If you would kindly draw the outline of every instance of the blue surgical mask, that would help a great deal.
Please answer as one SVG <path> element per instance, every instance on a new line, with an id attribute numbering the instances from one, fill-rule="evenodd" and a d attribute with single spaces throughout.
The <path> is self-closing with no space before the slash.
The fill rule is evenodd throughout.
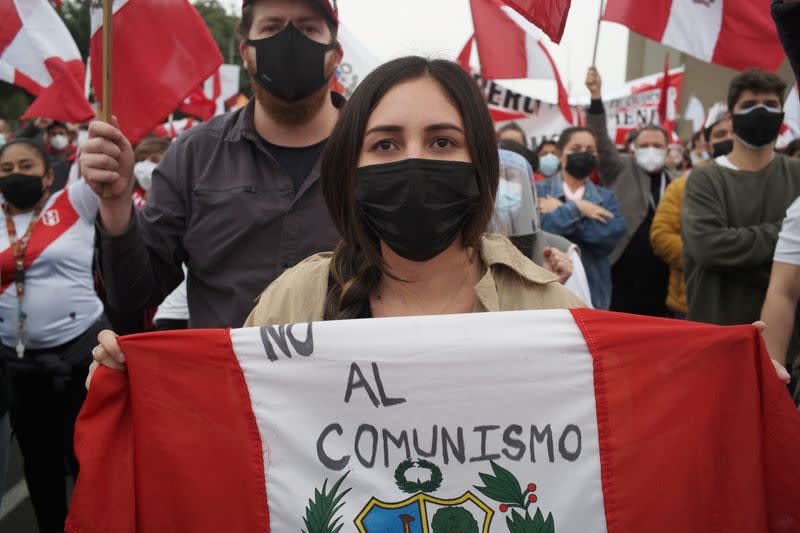
<path id="1" fill-rule="evenodd" d="M 6 134 L 2 133 L 0 133 L 0 147 L 4 146 L 6 144 L 7 140 Z"/>
<path id="2" fill-rule="evenodd" d="M 498 190 L 494 208 L 499 212 L 506 214 L 512 214 L 517 212 L 520 208 L 522 204 L 521 191 L 521 184 L 503 179 L 500 179 L 498 185 Z"/>
<path id="3" fill-rule="evenodd" d="M 554 175 L 559 171 L 560 167 L 560 161 L 558 157 L 554 154 L 550 153 L 545 155 L 540 158 L 539 163 L 539 172 L 546 177 L 550 177 Z"/>

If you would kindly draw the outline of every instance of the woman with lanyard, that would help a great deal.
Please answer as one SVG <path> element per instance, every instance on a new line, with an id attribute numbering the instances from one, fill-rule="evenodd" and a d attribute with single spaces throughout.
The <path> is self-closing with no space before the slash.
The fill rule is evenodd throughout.
<path id="1" fill-rule="evenodd" d="M 30 140 L 17 140 L 0 147 L 0 190 L 3 196 L 0 247 L 0 360 L 9 373 L 11 385 L 11 424 L 22 452 L 26 481 L 41 532 L 63 531 L 67 510 L 65 462 L 73 477 L 77 476 L 78 466 L 72 446 L 74 424 L 85 397 L 84 380 L 91 360 L 90 351 L 98 332 L 107 327 L 101 303 L 95 294 L 92 273 L 94 222 L 98 208 L 98 199 L 83 180 L 54 194 L 49 193 L 54 177 L 45 152 Z"/>
<path id="2" fill-rule="evenodd" d="M 531 262 L 505 237 L 486 233 L 494 208 L 499 178 L 499 160 L 493 125 L 482 94 L 470 76 L 454 62 L 408 57 L 392 61 L 376 69 L 359 85 L 341 115 L 323 153 L 321 183 L 328 209 L 342 239 L 335 252 L 316 255 L 287 271 L 267 288 L 247 321 L 247 326 L 328 320 L 579 307 L 584 304 L 559 282 L 558 277 Z M 94 359 L 111 368 L 123 368 L 124 358 L 112 332 L 102 332 Z"/>

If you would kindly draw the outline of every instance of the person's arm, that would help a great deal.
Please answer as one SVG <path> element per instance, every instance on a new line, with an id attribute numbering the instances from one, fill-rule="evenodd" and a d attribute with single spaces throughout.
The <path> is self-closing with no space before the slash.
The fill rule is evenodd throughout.
<path id="1" fill-rule="evenodd" d="M 606 223 L 590 218 L 583 218 L 579 223 L 574 236 L 576 242 L 590 244 L 602 253 L 610 255 L 627 230 L 627 225 L 621 211 L 616 196 L 610 191 L 606 190 L 600 206 L 613 216 L 606 219 Z"/>
<path id="2" fill-rule="evenodd" d="M 575 202 L 570 201 L 563 204 L 556 209 L 548 213 L 542 213 L 540 221 L 541 229 L 547 232 L 563 236 L 569 236 L 575 233 L 583 216 Z"/>
<path id="3" fill-rule="evenodd" d="M 800 0 L 773 0 L 772 7 L 772 15 L 777 27 L 778 33 L 785 51 L 794 71 L 796 79 L 800 81 L 800 33 L 797 32 L 800 27 Z"/>
<path id="4" fill-rule="evenodd" d="M 770 357 L 784 365 L 786 364 L 788 347 L 795 323 L 795 315 L 797 306 L 800 299 L 800 265 L 794 265 L 775 261 L 773 265 L 769 286 L 761 315 L 761 321 L 766 323 L 767 327 L 763 335 Z"/>
<path id="5" fill-rule="evenodd" d="M 608 132 L 607 119 L 601 96 L 602 79 L 594 67 L 590 67 L 585 83 L 591 94 L 591 104 L 586 113 L 587 127 L 597 136 L 598 150 L 598 170 L 601 178 L 606 185 L 610 185 L 615 182 L 624 169 L 624 162 Z"/>
<path id="6" fill-rule="evenodd" d="M 652 222 L 650 236 L 651 244 L 655 253 L 671 267 L 681 269 L 683 268 L 683 244 L 681 238 L 681 215 L 682 189 L 679 182 L 673 182 L 666 190 L 662 199 L 657 208 Z"/>
<path id="7" fill-rule="evenodd" d="M 583 266 L 577 246 L 573 246 L 567 255 L 571 258 L 573 265 L 573 269 L 572 276 L 563 284 L 568 289 L 585 303 L 587 308 L 592 309 L 591 298 L 591 294 L 585 270 Z"/>
<path id="8" fill-rule="evenodd" d="M 90 139 L 82 150 L 81 161 L 82 174 L 100 199 L 96 241 L 98 265 L 109 302 L 115 309 L 132 311 L 158 304 L 179 285 L 183 278 L 182 264 L 188 259 L 181 243 L 185 228 L 186 207 L 179 176 L 183 176 L 180 165 L 181 142 L 170 148 L 154 174 L 152 195 L 149 203 L 134 218 L 131 196 L 133 157 L 130 145 L 117 129 L 105 124 L 95 122 L 90 125 Z"/>
<path id="9" fill-rule="evenodd" d="M 696 170 L 687 184 L 683 202 L 681 222 L 684 255 L 692 258 L 700 267 L 713 268 L 744 268 L 761 266 L 772 260 L 781 224 L 777 222 L 744 227 L 730 227 L 722 201 L 722 193 L 714 189 L 711 181 L 702 168 Z"/>

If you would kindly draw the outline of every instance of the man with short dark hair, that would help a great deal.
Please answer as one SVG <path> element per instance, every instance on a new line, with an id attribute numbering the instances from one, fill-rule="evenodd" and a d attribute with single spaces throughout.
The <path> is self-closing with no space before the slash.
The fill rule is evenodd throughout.
<path id="1" fill-rule="evenodd" d="M 601 97 L 601 78 L 596 69 L 591 67 L 587 75 L 586 84 L 590 91 L 592 100 L 587 112 L 587 125 L 598 138 L 598 168 L 602 182 L 616 194 L 628 229 L 610 256 L 612 267 L 612 296 L 610 309 L 614 311 L 654 316 L 667 316 L 666 302 L 669 273 L 669 267 L 655 254 L 650 241 L 650 230 L 655 212 L 671 179 L 665 168 L 670 137 L 661 126 L 646 126 L 638 131 L 632 141 L 632 155 L 619 153 L 608 133 L 606 116 Z"/>
<path id="2" fill-rule="evenodd" d="M 800 195 L 800 162 L 775 153 L 775 145 L 784 117 L 782 110 L 786 84 L 774 74 L 762 70 L 752 69 L 737 76 L 731 81 L 728 98 L 728 118 L 732 119 L 733 149 L 728 155 L 719 157 L 712 163 L 694 171 L 686 185 L 681 222 L 689 314 L 690 320 L 721 325 L 748 324 L 757 320 L 768 286 L 773 255 L 786 208 Z"/>
<path id="3" fill-rule="evenodd" d="M 81 156 L 81 171 L 101 198 L 98 225 L 98 261 L 110 304 L 121 310 L 132 310 L 157 305 L 183 280 L 182 262 L 188 264 L 187 291 L 191 328 L 242 326 L 257 296 L 274 278 L 308 256 L 333 249 L 339 240 L 324 203 L 319 182 L 319 158 L 345 100 L 329 90 L 330 80 L 343 55 L 335 36 L 339 18 L 333 0 L 244 0 L 240 28 L 240 53 L 256 96 L 243 109 L 215 118 L 184 133 L 171 147 L 153 174 L 151 198 L 134 217 L 131 205 L 131 187 L 134 162 L 132 147 L 117 128 L 94 121 Z"/>

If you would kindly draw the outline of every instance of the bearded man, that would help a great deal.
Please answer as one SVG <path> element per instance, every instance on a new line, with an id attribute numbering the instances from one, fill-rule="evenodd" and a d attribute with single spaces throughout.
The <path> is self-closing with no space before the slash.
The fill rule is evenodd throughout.
<path id="1" fill-rule="evenodd" d="M 150 197 L 146 206 L 134 214 L 131 199 L 134 159 L 130 143 L 115 126 L 94 121 L 81 156 L 81 172 L 101 199 L 97 228 L 98 262 L 110 305 L 119 310 L 135 310 L 159 304 L 183 279 L 182 263 L 188 265 L 187 290 L 191 328 L 240 327 L 259 293 L 285 270 L 313 254 L 334 249 L 339 237 L 326 210 L 319 183 L 319 159 L 345 99 L 329 90 L 331 77 L 341 61 L 342 51 L 337 41 L 338 15 L 334 0 L 244 0 L 239 30 L 240 52 L 255 95 L 246 107 L 188 130 L 172 145 L 153 174 Z"/>

